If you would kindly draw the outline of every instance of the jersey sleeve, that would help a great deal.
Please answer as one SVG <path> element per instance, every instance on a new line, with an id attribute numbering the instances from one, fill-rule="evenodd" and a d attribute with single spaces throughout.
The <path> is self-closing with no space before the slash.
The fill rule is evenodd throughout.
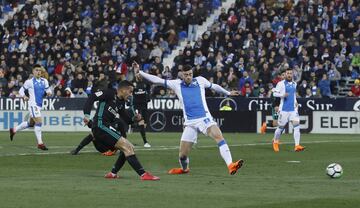
<path id="1" fill-rule="evenodd" d="M 274 97 L 279 97 L 281 98 L 285 96 L 285 91 L 286 93 L 285 88 L 285 86 L 283 81 L 281 82 L 280 82 L 277 84 L 275 89 L 273 93 Z"/>
<path id="2" fill-rule="evenodd" d="M 180 84 L 180 80 L 165 80 L 165 85 L 164 83 L 165 88 L 169 88 L 173 90 L 175 90 L 178 85 Z"/>
<path id="3" fill-rule="evenodd" d="M 223 94 L 229 96 L 231 93 L 219 85 L 218 84 L 214 84 L 209 81 L 203 77 L 199 76 L 200 77 L 197 77 L 199 83 L 200 81 L 200 84 L 203 84 L 205 88 L 209 88 L 217 92 L 218 93 Z"/>
<path id="4" fill-rule="evenodd" d="M 102 91 L 98 91 L 91 94 L 87 100 L 83 108 L 83 110 L 85 117 L 90 117 L 90 113 L 93 105 L 95 101 L 102 101 L 109 100 L 114 98 L 115 94 L 113 90 L 106 90 Z"/>
<path id="5" fill-rule="evenodd" d="M 21 88 L 20 87 L 19 93 L 22 97 L 25 96 L 25 91 L 27 91 L 31 86 L 31 82 L 28 80 L 27 79 Z"/>
<path id="6" fill-rule="evenodd" d="M 45 85 L 45 92 L 48 93 L 52 94 L 51 88 L 50 88 L 48 80 L 44 79 Z"/>
<path id="7" fill-rule="evenodd" d="M 205 78 L 201 76 L 199 76 L 198 78 L 197 76 L 198 81 L 202 84 L 204 84 L 204 87 L 207 88 L 212 88 L 212 86 L 213 84 Z"/>

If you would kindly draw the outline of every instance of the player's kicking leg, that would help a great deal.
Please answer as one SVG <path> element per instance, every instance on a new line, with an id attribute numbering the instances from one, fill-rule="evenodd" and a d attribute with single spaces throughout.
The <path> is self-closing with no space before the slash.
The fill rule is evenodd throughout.
<path id="1" fill-rule="evenodd" d="M 241 159 L 235 162 L 232 161 L 232 158 L 230 150 L 223 136 L 221 131 L 217 125 L 216 124 L 211 126 L 207 129 L 207 135 L 208 135 L 216 141 L 218 145 L 220 153 L 221 156 L 227 165 L 228 169 L 230 174 L 233 175 L 243 166 L 244 161 Z"/>
<path id="2" fill-rule="evenodd" d="M 120 154 L 118 159 L 116 162 L 112 171 L 116 172 L 119 171 L 125 161 L 126 160 L 135 171 L 140 176 L 141 180 L 160 180 L 160 178 L 156 176 L 154 176 L 148 172 L 146 172 L 138 160 L 135 154 L 133 146 L 126 138 L 122 137 L 120 137 L 116 143 L 114 147 L 120 150 L 124 153 L 124 157 Z M 117 178 L 117 174 L 116 174 L 112 172 L 107 174 L 104 176 L 107 178 L 110 178 L 106 177 L 110 174 L 114 177 L 110 177 L 112 178 Z"/>
<path id="3" fill-rule="evenodd" d="M 25 129 L 28 128 L 34 127 L 35 121 L 34 123 L 33 119 L 28 120 L 30 121 L 25 121 L 23 122 L 19 125 L 14 128 L 10 128 L 9 132 L 10 134 L 10 140 L 13 141 L 14 137 L 17 132 Z"/>

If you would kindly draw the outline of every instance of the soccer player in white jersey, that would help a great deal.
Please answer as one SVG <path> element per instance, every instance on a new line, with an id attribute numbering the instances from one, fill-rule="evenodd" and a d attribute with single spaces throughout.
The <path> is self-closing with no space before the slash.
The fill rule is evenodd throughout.
<path id="1" fill-rule="evenodd" d="M 43 150 L 49 150 L 45 145 L 42 140 L 42 134 L 41 130 L 42 122 L 41 111 L 43 99 L 44 95 L 50 96 L 52 93 L 47 80 L 41 77 L 43 69 L 40 65 L 35 65 L 33 68 L 33 78 L 25 81 L 24 85 L 20 89 L 19 93 L 25 101 L 28 101 L 28 107 L 30 115 L 30 121 L 24 121 L 19 125 L 14 128 L 10 128 L 10 140 L 12 141 L 15 134 L 19 131 L 30 127 L 34 127 L 35 134 L 37 139 L 38 149 Z M 24 92 L 27 91 L 27 93 Z"/>
<path id="2" fill-rule="evenodd" d="M 277 97 L 281 98 L 279 109 L 280 111 L 278 121 L 278 126 L 274 134 L 273 144 L 273 148 L 275 152 L 279 152 L 279 141 L 281 134 L 285 127 L 288 122 L 291 122 L 293 126 L 293 133 L 295 144 L 294 150 L 298 152 L 302 151 L 306 148 L 300 145 L 300 120 L 299 115 L 297 110 L 296 89 L 296 82 L 293 81 L 293 72 L 291 68 L 286 70 L 286 75 L 285 79 L 279 82 L 276 87 L 273 94 L 276 98 Z"/>
<path id="3" fill-rule="evenodd" d="M 234 96 L 240 94 L 236 91 L 228 91 L 216 84 L 212 84 L 208 80 L 201 76 L 193 78 L 193 72 L 191 66 L 184 66 L 183 71 L 183 80 L 178 79 L 174 80 L 167 80 L 139 71 L 139 67 L 135 63 L 135 70 L 136 74 L 155 84 L 161 84 L 168 88 L 173 89 L 181 103 L 182 103 L 183 113 L 185 119 L 184 126 L 184 130 L 181 138 L 179 154 L 179 161 L 181 168 L 174 168 L 168 171 L 169 174 L 183 174 L 189 172 L 189 154 L 193 144 L 197 142 L 198 131 L 209 136 L 215 140 L 219 148 L 220 154 L 226 164 L 231 175 L 235 174 L 241 167 L 244 161 L 241 159 L 235 162 L 232 161 L 232 156 L 229 148 L 224 138 L 220 129 L 210 113 L 208 109 L 205 97 L 205 88 L 209 88 L 214 90 L 219 93 Z"/>

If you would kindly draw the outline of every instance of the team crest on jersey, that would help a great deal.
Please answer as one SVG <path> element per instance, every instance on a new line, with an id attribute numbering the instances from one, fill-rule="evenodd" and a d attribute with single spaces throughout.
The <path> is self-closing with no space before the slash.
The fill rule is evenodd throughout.
<path id="1" fill-rule="evenodd" d="M 194 80 L 193 78 L 192 85 L 197 86 L 199 85 L 198 81 L 195 79 Z"/>

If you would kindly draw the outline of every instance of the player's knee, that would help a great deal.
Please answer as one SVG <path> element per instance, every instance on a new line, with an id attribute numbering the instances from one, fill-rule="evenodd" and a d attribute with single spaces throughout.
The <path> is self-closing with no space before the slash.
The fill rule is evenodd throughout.
<path id="1" fill-rule="evenodd" d="M 222 140 L 223 140 L 223 136 L 220 130 L 215 132 L 213 138 L 214 136 L 214 139 L 218 142 Z"/>
<path id="2" fill-rule="evenodd" d="M 124 138 L 122 138 L 124 141 L 122 145 L 121 151 L 122 150 L 126 156 L 129 156 L 134 154 L 134 148 L 132 144 L 127 140 Z"/>

